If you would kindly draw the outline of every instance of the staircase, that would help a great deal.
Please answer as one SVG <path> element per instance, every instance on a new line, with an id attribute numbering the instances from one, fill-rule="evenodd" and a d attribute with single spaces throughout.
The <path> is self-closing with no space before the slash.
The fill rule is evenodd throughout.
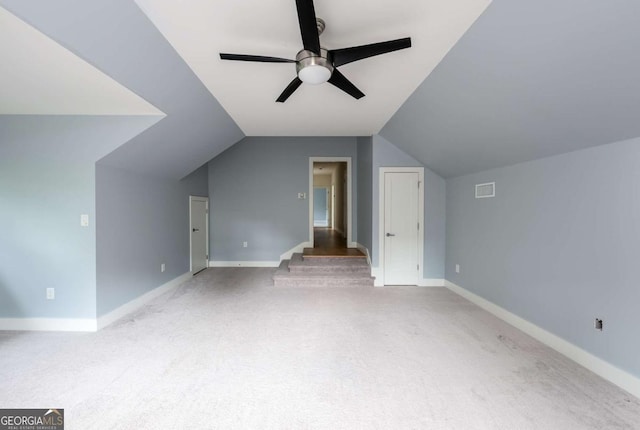
<path id="1" fill-rule="evenodd" d="M 307 256 L 297 253 L 292 256 L 291 260 L 283 260 L 273 277 L 274 287 L 368 287 L 374 285 L 374 279 L 371 275 L 371 270 L 365 256 L 355 257 L 337 256 L 333 257 L 325 256 L 319 257 Z"/>

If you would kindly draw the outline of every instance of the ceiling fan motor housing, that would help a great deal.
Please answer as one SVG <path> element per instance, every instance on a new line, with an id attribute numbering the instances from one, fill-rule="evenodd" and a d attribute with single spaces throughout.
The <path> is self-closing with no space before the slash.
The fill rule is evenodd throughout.
<path id="1" fill-rule="evenodd" d="M 311 84 L 319 84 L 327 81 L 333 73 L 334 67 L 329 58 L 330 53 L 326 49 L 322 48 L 321 49 L 320 55 L 308 50 L 301 50 L 296 56 L 296 69 L 298 76 L 303 82 Z"/>

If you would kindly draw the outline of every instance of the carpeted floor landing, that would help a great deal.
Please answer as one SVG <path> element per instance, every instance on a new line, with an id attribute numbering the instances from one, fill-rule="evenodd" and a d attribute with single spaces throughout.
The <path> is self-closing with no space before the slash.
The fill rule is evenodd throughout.
<path id="1" fill-rule="evenodd" d="M 0 408 L 65 408 L 66 429 L 492 429 L 640 429 L 640 401 L 444 288 L 389 287 L 383 288 L 273 288 L 271 278 L 273 269 L 210 269 L 137 312 L 94 334 L 0 332 Z"/>

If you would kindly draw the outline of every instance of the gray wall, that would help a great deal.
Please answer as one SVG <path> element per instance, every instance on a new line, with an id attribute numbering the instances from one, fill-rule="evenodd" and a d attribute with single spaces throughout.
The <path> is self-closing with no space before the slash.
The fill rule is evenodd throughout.
<path id="1" fill-rule="evenodd" d="M 52 318 L 94 318 L 96 313 L 95 292 L 95 161 L 157 121 L 159 117 L 32 116 L 5 116 L 0 116 L 0 227 L 0 317 L 23 318 L 47 317 Z M 48 286 L 56 289 L 56 300 L 46 300 L 45 290 Z M 80 214 L 89 214 L 90 227 L 80 227 Z"/>
<path id="2" fill-rule="evenodd" d="M 447 180 L 447 279 L 487 299 L 635 375 L 640 377 L 640 343 L 638 339 L 640 291 L 638 284 L 640 277 L 640 226 L 640 138 Z M 474 183 L 496 181 L 496 197 L 491 199 L 474 199 Z M 594 317 L 604 318 L 604 331 L 600 333 L 593 329 Z M 461 264 L 461 274 L 455 274 L 455 263 Z"/>
<path id="3" fill-rule="evenodd" d="M 423 277 L 427 279 L 444 279 L 446 207 L 446 185 L 445 180 L 425 167 L 424 171 L 424 215 L 425 219 L 424 232 L 424 248 Z M 372 266 L 377 267 L 379 262 L 379 167 L 424 167 L 421 163 L 411 157 L 381 136 L 375 135 L 373 139 L 372 168 L 373 177 L 372 182 Z"/>
<path id="4" fill-rule="evenodd" d="M 189 271 L 189 195 L 208 196 L 207 167 L 203 166 L 182 180 L 177 180 L 148 176 L 117 169 L 106 165 L 96 164 L 97 251 L 97 314 L 100 316 Z M 159 268 L 164 262 L 166 269 L 163 274 Z"/>
<path id="5" fill-rule="evenodd" d="M 301 243 L 309 240 L 309 201 L 296 198 L 299 192 L 309 193 L 309 157 L 320 156 L 352 157 L 353 207 L 353 241 L 357 240 L 357 182 L 354 174 L 357 170 L 355 137 L 253 137 L 244 139 L 209 162 L 209 188 L 211 209 L 210 224 L 211 259 L 218 261 L 278 261 L 281 254 Z M 241 247 L 244 241 L 248 242 L 248 248 Z"/>
<path id="6" fill-rule="evenodd" d="M 358 195 L 357 205 L 358 207 L 358 229 L 357 233 L 358 243 L 366 247 L 372 253 L 372 186 L 373 140 L 371 136 L 367 137 L 357 137 L 357 152 L 358 164 L 357 173 Z"/>

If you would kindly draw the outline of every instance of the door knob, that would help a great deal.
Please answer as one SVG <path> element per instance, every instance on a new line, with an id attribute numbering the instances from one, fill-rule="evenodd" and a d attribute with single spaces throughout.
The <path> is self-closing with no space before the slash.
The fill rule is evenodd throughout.
<path id="1" fill-rule="evenodd" d="M 192 232 L 197 232 L 200 230 L 196 228 L 194 228 L 193 227 Z"/>
<path id="2" fill-rule="evenodd" d="M 386 233 L 387 238 L 388 237 L 392 237 L 396 235 L 391 233 L 390 233 Z"/>

